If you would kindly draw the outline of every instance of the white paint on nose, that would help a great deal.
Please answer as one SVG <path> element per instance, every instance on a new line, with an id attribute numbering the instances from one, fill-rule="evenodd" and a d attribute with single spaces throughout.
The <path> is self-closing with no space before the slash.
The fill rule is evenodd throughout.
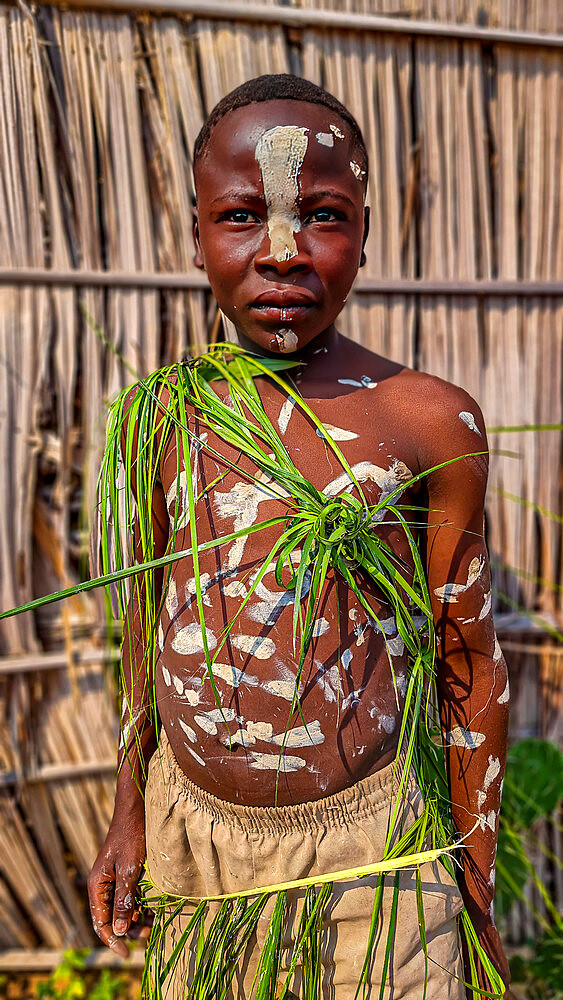
<path id="1" fill-rule="evenodd" d="M 298 193 L 298 177 L 308 145 L 307 128 L 292 125 L 274 127 L 263 134 L 258 141 L 255 151 L 255 157 L 260 167 L 268 216 L 268 230 L 272 256 L 279 262 L 291 259 L 298 253 L 294 234 L 300 230 L 300 222 L 297 207 Z"/>

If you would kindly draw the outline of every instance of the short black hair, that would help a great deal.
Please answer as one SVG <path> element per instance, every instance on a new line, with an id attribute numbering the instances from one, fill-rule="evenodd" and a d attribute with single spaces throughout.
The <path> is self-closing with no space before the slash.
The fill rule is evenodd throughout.
<path id="1" fill-rule="evenodd" d="M 205 153 L 214 127 L 224 116 L 237 109 L 251 104 L 277 100 L 292 100 L 324 105 L 341 118 L 349 128 L 355 152 L 360 162 L 359 165 L 364 172 L 363 183 L 367 186 L 369 164 L 366 146 L 361 130 L 356 120 L 349 110 L 329 92 L 306 79 L 290 74 L 266 74 L 247 81 L 223 97 L 214 107 L 205 121 L 195 141 L 193 151 L 193 169 L 195 174 L 196 165 Z"/>

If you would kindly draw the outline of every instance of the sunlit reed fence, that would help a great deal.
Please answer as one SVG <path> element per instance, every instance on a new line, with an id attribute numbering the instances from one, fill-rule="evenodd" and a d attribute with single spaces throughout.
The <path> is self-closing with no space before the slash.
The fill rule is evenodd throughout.
<path id="1" fill-rule="evenodd" d="M 268 18 L 234 19 L 229 3 L 202 3 L 188 15 L 158 15 L 64 10 L 53 4 L 0 4 L 0 470 L 0 590 L 5 609 L 68 584 L 84 573 L 87 528 L 108 403 L 125 383 L 228 333 L 192 256 L 190 150 L 205 114 L 224 93 L 244 80 L 265 72 L 293 71 L 324 85 L 350 107 L 364 130 L 370 155 L 372 220 L 365 266 L 342 318 L 341 330 L 366 346 L 454 381 L 477 397 L 489 426 L 513 429 L 491 434 L 492 459 L 487 528 L 494 569 L 497 628 L 511 668 L 514 736 L 538 734 L 556 738 L 560 702 L 562 603 L 561 435 L 549 426 L 561 422 L 563 339 L 562 109 L 563 11 L 558 0 L 451 3 L 446 0 L 323 0 L 309 5 L 264 3 Z M 0 698 L 7 723 L 0 728 L 0 947 L 4 954 L 69 946 L 95 943 L 84 905 L 84 881 L 110 819 L 117 726 L 110 668 L 98 603 L 77 599 L 3 624 L 1 636 Z M 533 932 L 530 916 L 518 909 L 511 920 L 513 937 Z M 376 14 L 399 19 L 383 32 Z M 422 22 L 435 20 L 437 34 L 416 28 Z M 442 26 L 455 20 L 459 33 L 449 38 Z M 556 824 L 549 834 L 554 850 L 561 848 Z M 563 904 L 563 885 L 554 880 L 550 888 Z M 349 10 L 345 27 L 329 15 Z M 307 10 L 329 12 L 324 25 Z"/>

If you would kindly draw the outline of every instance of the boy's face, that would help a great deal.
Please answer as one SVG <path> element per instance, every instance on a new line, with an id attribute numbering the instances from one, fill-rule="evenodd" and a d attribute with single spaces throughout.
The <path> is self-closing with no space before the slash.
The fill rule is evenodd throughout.
<path id="1" fill-rule="evenodd" d="M 196 168 L 197 210 L 194 217 L 195 263 L 205 269 L 221 310 L 236 326 L 238 331 L 263 350 L 288 353 L 300 349 L 331 327 L 340 311 L 356 275 L 367 230 L 367 212 L 364 208 L 364 185 L 347 124 L 324 106 L 296 101 L 275 101 L 252 104 L 229 113 L 214 128 L 207 149 Z"/>

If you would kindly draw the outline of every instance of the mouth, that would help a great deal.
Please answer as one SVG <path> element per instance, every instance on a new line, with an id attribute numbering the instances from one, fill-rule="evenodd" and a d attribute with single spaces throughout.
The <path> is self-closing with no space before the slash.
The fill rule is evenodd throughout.
<path id="1" fill-rule="evenodd" d="M 272 289 L 262 292 L 250 305 L 250 309 L 259 313 L 263 318 L 278 322 L 288 322 L 295 321 L 301 318 L 312 308 L 317 304 L 314 298 L 308 291 L 292 288 Z"/>

